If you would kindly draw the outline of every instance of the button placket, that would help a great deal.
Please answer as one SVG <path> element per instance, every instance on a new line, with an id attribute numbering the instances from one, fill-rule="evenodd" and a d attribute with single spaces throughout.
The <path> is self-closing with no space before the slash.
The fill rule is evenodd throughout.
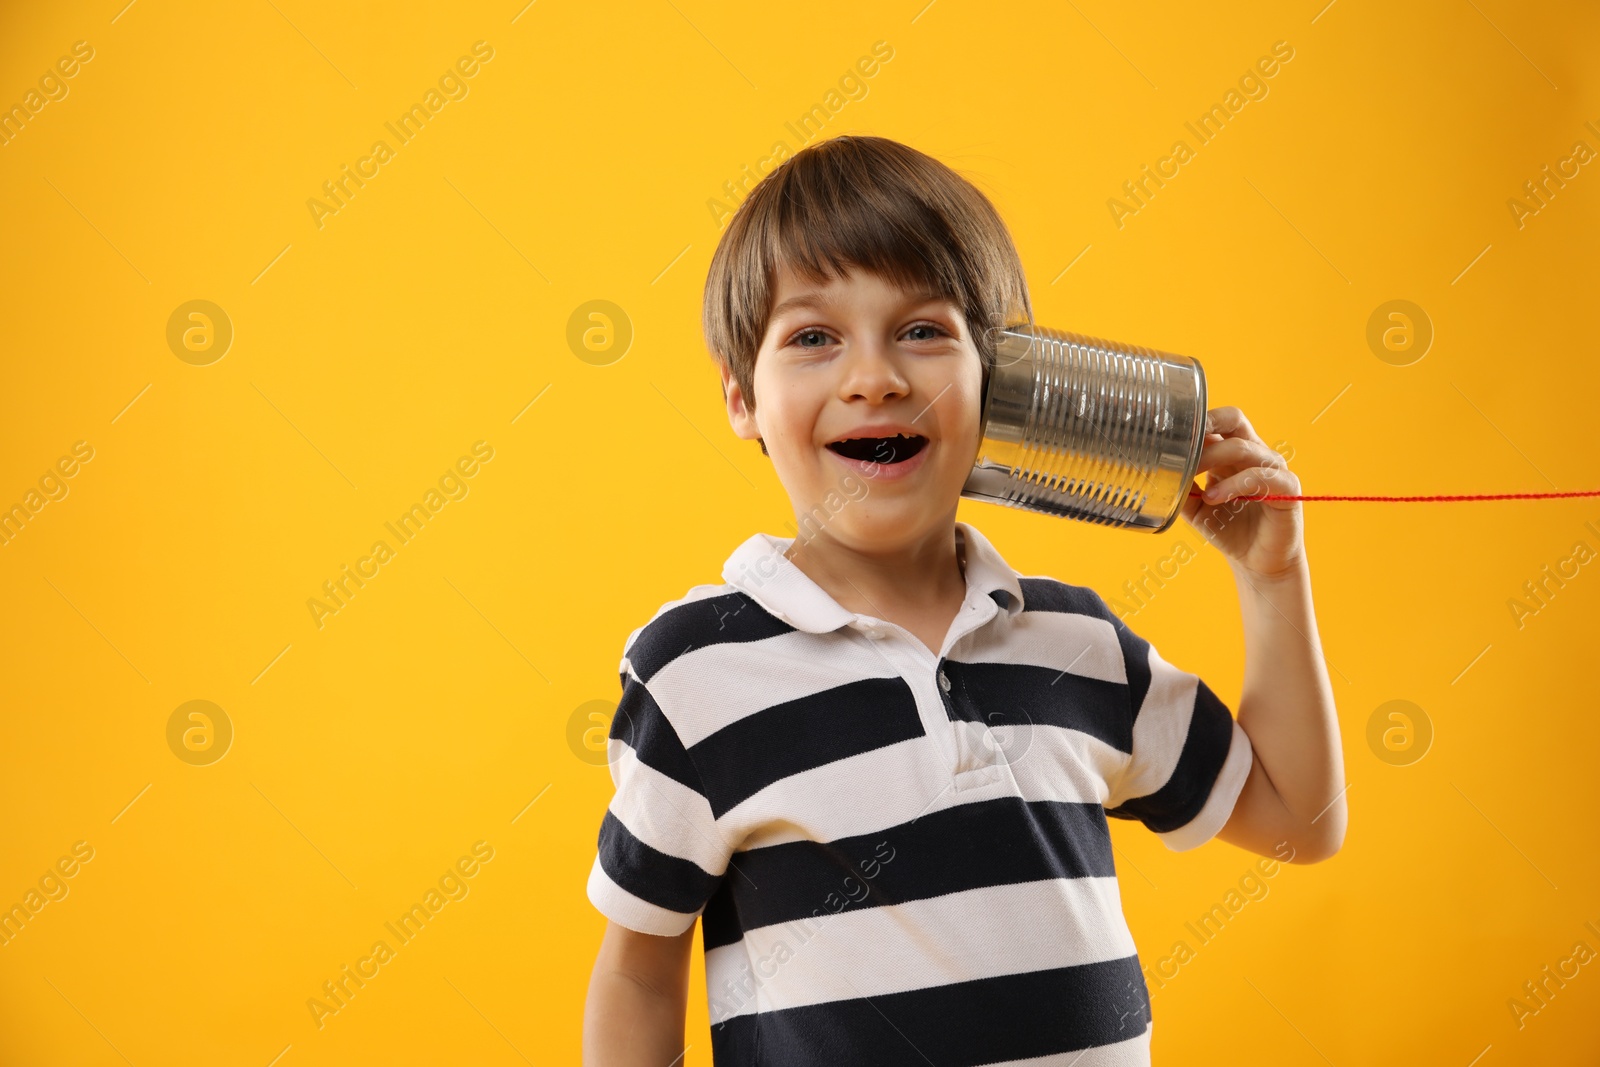
<path id="1" fill-rule="evenodd" d="M 944 666 L 950 653 L 968 636 L 996 617 L 1000 609 L 993 599 L 986 596 L 979 602 L 966 601 L 952 623 L 940 655 L 934 656 L 920 640 L 913 640 L 903 650 L 899 629 L 886 622 L 859 616 L 859 627 L 874 649 L 894 666 L 900 676 L 912 689 L 925 730 L 937 746 L 953 788 L 960 789 L 962 779 L 966 778 L 969 787 L 987 784 L 988 780 L 974 781 L 971 774 L 989 769 L 972 766 L 958 718 L 954 715 L 953 682 Z M 906 670 L 905 661 L 914 658 L 918 667 L 912 671 Z M 895 653 L 906 651 L 904 658 Z"/>
<path id="2" fill-rule="evenodd" d="M 969 720 L 955 713 L 958 696 L 946 665 L 951 657 L 944 655 L 937 662 L 935 678 L 948 709 L 949 722 L 946 727 L 952 739 L 950 771 L 954 789 L 987 787 L 995 782 L 995 771 L 988 747 L 975 739 Z M 953 628 L 945 649 L 952 654 L 967 638 L 996 617 L 1001 609 L 991 598 L 985 597 L 982 603 L 964 605 L 963 614 L 970 613 L 972 617 L 967 626 Z M 973 697 L 964 685 L 959 696 L 970 704 Z M 981 753 L 973 750 L 974 743 L 979 745 Z"/>
<path id="3" fill-rule="evenodd" d="M 947 720 L 945 727 L 951 737 L 952 759 L 950 770 L 956 789 L 960 789 L 964 780 L 969 781 L 973 766 L 970 742 L 970 730 L 969 721 L 958 706 L 959 700 L 945 664 L 948 660 L 941 660 L 935 676 L 946 708 Z"/>
<path id="4" fill-rule="evenodd" d="M 942 747 L 946 760 L 946 772 L 950 775 L 952 787 L 959 790 L 960 769 L 963 759 L 963 747 L 959 722 L 955 714 L 954 702 L 951 696 L 952 683 L 944 667 L 945 661 L 942 657 L 935 666 L 934 681 L 943 715 L 939 725 L 940 733 L 947 741 Z"/>
<path id="5" fill-rule="evenodd" d="M 946 775 L 953 775 L 960 762 L 960 753 L 950 723 L 947 692 L 938 682 L 939 660 L 932 661 L 933 672 L 928 670 L 931 653 L 920 640 L 902 641 L 899 628 L 885 622 L 862 618 L 858 627 L 869 642 L 869 646 L 892 667 L 900 678 L 911 689 L 926 736 L 937 748 Z"/>
<path id="6" fill-rule="evenodd" d="M 950 657 L 968 637 L 995 617 L 999 608 L 992 599 L 985 597 L 978 603 L 966 601 L 947 635 L 944 648 L 936 664 L 935 680 L 947 709 L 944 728 L 950 740 L 948 770 L 954 790 L 987 784 L 972 777 L 974 769 L 969 742 L 969 729 L 957 711 L 953 682 L 946 667 Z"/>

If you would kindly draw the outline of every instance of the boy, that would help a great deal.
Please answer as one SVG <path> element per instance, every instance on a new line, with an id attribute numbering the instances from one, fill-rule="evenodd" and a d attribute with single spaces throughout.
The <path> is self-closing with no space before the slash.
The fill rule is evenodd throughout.
<path id="1" fill-rule="evenodd" d="M 627 638 L 609 752 L 616 793 L 603 819 L 587 893 L 609 920 L 589 988 L 584 1034 L 586 1064 L 671 1066 L 681 1058 L 694 921 L 701 918 L 715 1064 L 1148 1064 L 1148 992 L 1120 905 L 1106 816 L 1140 820 L 1177 851 L 1217 837 L 1260 854 L 1310 864 L 1338 851 L 1346 823 L 1338 726 L 1312 608 L 1299 501 L 1226 502 L 1245 494 L 1300 494 L 1299 481 L 1235 407 L 1208 411 L 1200 469 L 1209 473 L 1206 501 L 1190 497 L 1182 512 L 1228 559 L 1238 582 L 1248 659 L 1238 721 L 1200 679 L 1169 664 L 1087 588 L 1016 573 L 973 526 L 955 521 L 959 492 L 977 456 L 982 393 L 994 355 L 986 327 L 1033 318 L 1020 261 L 998 213 L 977 189 L 931 157 L 885 138 L 844 136 L 802 150 L 761 182 L 733 217 L 709 267 L 704 324 L 736 435 L 762 442 L 806 536 L 753 535 L 727 560 L 721 585 L 696 585 Z"/>

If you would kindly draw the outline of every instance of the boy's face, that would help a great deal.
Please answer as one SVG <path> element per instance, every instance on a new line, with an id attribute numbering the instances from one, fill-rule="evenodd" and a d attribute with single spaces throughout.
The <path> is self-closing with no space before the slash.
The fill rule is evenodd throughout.
<path id="1" fill-rule="evenodd" d="M 973 467 L 979 444 L 982 374 L 981 359 L 960 308 L 952 302 L 907 292 L 877 275 L 857 270 L 818 287 L 783 269 L 778 272 L 773 307 L 754 368 L 754 413 L 726 368 L 722 374 L 730 420 L 741 439 L 762 439 L 795 511 L 802 543 L 816 536 L 871 554 L 913 547 L 952 526 L 961 488 Z"/>

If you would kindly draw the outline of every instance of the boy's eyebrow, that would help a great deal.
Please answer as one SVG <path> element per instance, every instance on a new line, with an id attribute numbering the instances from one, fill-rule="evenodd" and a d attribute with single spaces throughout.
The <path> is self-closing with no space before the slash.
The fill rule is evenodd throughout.
<path id="1" fill-rule="evenodd" d="M 806 292 L 779 303 L 773 310 L 768 318 L 775 320 L 788 311 L 801 309 L 828 310 L 837 308 L 837 302 L 819 292 Z M 909 299 L 919 304 L 937 300 L 949 300 L 944 295 L 930 290 L 924 290 L 909 294 Z"/>
<path id="2" fill-rule="evenodd" d="M 835 306 L 835 302 L 818 293 L 804 293 L 784 301 L 776 306 L 773 310 L 770 317 L 775 319 L 792 310 L 803 309 L 828 309 Z"/>

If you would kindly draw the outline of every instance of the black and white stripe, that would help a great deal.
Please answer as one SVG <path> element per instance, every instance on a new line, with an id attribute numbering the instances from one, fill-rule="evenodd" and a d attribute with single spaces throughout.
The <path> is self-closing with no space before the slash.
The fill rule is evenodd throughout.
<path id="1" fill-rule="evenodd" d="M 1015 574 L 974 528 L 957 524 L 967 543 L 968 601 L 940 658 L 903 631 L 878 640 L 785 559 L 765 583 L 746 572 L 789 542 L 757 534 L 730 558 L 723 586 L 697 586 L 629 636 L 620 668 L 622 695 L 611 730 L 610 755 L 616 794 L 603 818 L 588 893 L 600 911 L 623 926 L 660 936 L 680 933 L 701 917 L 716 1064 L 895 1063 L 1148 1064 L 1149 1001 L 1117 889 L 1107 817 L 1139 820 L 1174 849 L 1189 849 L 1213 837 L 1229 814 L 1252 761 L 1249 743 L 1227 708 L 1198 677 L 1170 665 L 1087 588 Z"/>

